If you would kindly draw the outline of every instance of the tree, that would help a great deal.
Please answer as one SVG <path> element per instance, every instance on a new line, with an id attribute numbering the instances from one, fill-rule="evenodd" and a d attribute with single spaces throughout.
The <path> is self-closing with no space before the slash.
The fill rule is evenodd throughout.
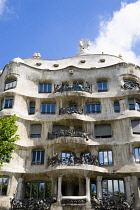
<path id="1" fill-rule="evenodd" d="M 0 167 L 2 166 L 3 162 L 8 161 L 11 157 L 12 152 L 18 147 L 13 143 L 18 140 L 19 140 L 19 135 L 16 135 L 16 130 L 17 132 L 18 126 L 17 127 L 16 122 L 17 118 L 15 114 L 14 116 L 0 118 Z"/>

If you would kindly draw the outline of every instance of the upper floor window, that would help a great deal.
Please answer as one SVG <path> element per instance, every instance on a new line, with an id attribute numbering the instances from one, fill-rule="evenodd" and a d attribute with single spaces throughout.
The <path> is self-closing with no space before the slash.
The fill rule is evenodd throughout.
<path id="1" fill-rule="evenodd" d="M 17 81 L 16 79 L 12 79 L 14 80 L 9 80 L 5 82 L 5 85 L 4 90 L 6 90 L 11 89 L 16 87 Z"/>
<path id="2" fill-rule="evenodd" d="M 61 163 L 63 164 L 70 165 L 74 165 L 74 153 L 72 152 L 62 152 L 61 155 Z"/>
<path id="3" fill-rule="evenodd" d="M 101 108 L 100 103 L 95 103 L 91 104 L 87 104 L 86 107 L 86 113 L 100 113 L 101 112 Z"/>
<path id="4" fill-rule="evenodd" d="M 40 83 L 39 86 L 39 93 L 51 93 L 52 91 L 52 84 L 50 83 Z"/>
<path id="5" fill-rule="evenodd" d="M 83 91 L 83 86 L 84 88 L 83 83 L 79 82 L 77 82 L 73 84 L 73 89 L 76 91 Z"/>
<path id="6" fill-rule="evenodd" d="M 43 102 L 42 107 L 41 113 L 44 114 L 55 114 L 55 104 L 50 104 L 44 103 Z"/>
<path id="7" fill-rule="evenodd" d="M 35 112 L 35 102 L 30 102 L 29 107 L 29 114 L 34 114 Z"/>
<path id="8" fill-rule="evenodd" d="M 1 177 L 0 178 L 0 196 L 7 195 L 8 182 L 9 178 L 4 176 L 3 176 Z"/>
<path id="9" fill-rule="evenodd" d="M 129 104 L 129 110 L 138 110 L 139 112 L 140 108 L 140 103 L 137 99 L 133 98 L 134 99 L 130 99 L 128 100 Z"/>
<path id="10" fill-rule="evenodd" d="M 51 184 L 50 182 L 38 181 L 33 181 L 35 182 L 30 182 L 26 183 L 25 192 L 25 198 L 27 198 L 42 199 L 47 198 L 51 196 Z"/>
<path id="11" fill-rule="evenodd" d="M 133 120 L 131 121 L 132 129 L 133 134 L 140 134 L 140 121 L 138 120 Z"/>
<path id="12" fill-rule="evenodd" d="M 31 130 L 30 137 L 33 138 L 40 138 L 41 136 L 42 125 L 40 124 L 32 124 L 31 126 Z"/>
<path id="13" fill-rule="evenodd" d="M 99 151 L 99 164 L 102 165 L 113 165 L 113 161 L 112 150 L 101 150 L 103 151 Z"/>
<path id="14" fill-rule="evenodd" d="M 33 150 L 32 153 L 32 160 L 31 164 L 38 164 L 39 165 L 44 164 L 44 157 L 45 151 L 40 149 L 36 150 Z"/>
<path id="15" fill-rule="evenodd" d="M 120 106 L 119 102 L 115 102 L 114 105 L 114 112 L 120 112 Z"/>
<path id="16" fill-rule="evenodd" d="M 1 102 L 0 110 L 4 109 L 11 108 L 13 107 L 13 103 L 14 97 L 12 96 L 10 97 L 4 97 L 4 98 Z"/>
<path id="17" fill-rule="evenodd" d="M 98 92 L 106 92 L 107 90 L 107 82 L 105 81 L 99 81 L 98 84 Z"/>
<path id="18" fill-rule="evenodd" d="M 140 148 L 135 148 L 134 151 L 135 162 L 138 163 L 140 163 Z"/>
<path id="19" fill-rule="evenodd" d="M 108 197 L 117 198 L 119 199 L 120 197 L 125 198 L 124 182 L 123 180 L 115 179 L 106 179 L 108 180 L 103 180 L 102 183 L 102 191 L 103 197 Z"/>
<path id="20" fill-rule="evenodd" d="M 103 124 L 99 125 L 95 125 L 95 138 L 107 138 L 112 137 L 112 132 L 111 125 L 109 124 Z"/>

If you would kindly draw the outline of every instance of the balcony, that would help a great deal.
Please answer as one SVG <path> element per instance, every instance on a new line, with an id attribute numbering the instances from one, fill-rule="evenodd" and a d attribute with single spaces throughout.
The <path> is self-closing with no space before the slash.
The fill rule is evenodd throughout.
<path id="1" fill-rule="evenodd" d="M 70 107 L 62 108 L 59 110 L 59 113 L 60 115 L 65 114 L 74 114 L 72 113 L 82 114 L 83 112 L 83 108 L 75 106 Z"/>
<path id="2" fill-rule="evenodd" d="M 72 85 L 65 84 L 63 83 L 59 85 L 54 85 L 54 92 L 57 93 L 55 92 L 60 92 L 63 93 L 61 92 L 72 91 L 81 91 L 90 92 L 91 94 L 92 90 L 92 84 L 90 84 L 87 82 L 86 81 L 86 86 L 82 85 L 84 84 L 79 84 L 78 82 Z"/>
<path id="3" fill-rule="evenodd" d="M 52 140 L 53 139 L 61 137 L 79 137 L 86 138 L 86 140 L 88 140 L 88 136 L 89 134 L 79 131 L 71 130 L 64 130 L 60 129 L 55 131 L 54 132 L 48 133 L 48 139 Z"/>
<path id="4" fill-rule="evenodd" d="M 89 154 L 83 155 L 80 157 L 76 157 L 74 154 L 70 153 L 69 152 L 69 156 L 65 157 L 63 157 L 63 155 L 58 156 L 58 154 L 55 155 L 51 158 L 48 157 L 48 166 L 60 165 L 60 164 L 69 166 L 73 166 L 77 164 L 95 165 L 98 165 L 98 156 Z M 62 154 L 64 154 L 63 152 Z"/>

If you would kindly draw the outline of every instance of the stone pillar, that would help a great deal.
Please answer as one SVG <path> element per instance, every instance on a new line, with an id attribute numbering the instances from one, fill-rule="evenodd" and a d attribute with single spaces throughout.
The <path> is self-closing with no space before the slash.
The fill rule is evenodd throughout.
<path id="1" fill-rule="evenodd" d="M 58 190 L 57 201 L 60 202 L 61 201 L 62 193 L 62 189 L 61 191 L 62 185 L 62 176 L 61 176 L 59 177 L 58 178 Z"/>
<path id="2" fill-rule="evenodd" d="M 16 198 L 18 199 L 22 199 L 23 197 L 24 192 L 23 187 L 23 178 L 19 178 L 18 181 L 17 191 Z"/>
<path id="3" fill-rule="evenodd" d="M 129 203 L 131 200 L 131 193 L 132 195 L 131 190 L 131 183 L 130 176 L 128 176 L 124 178 L 125 182 L 125 186 L 126 190 L 125 189 L 126 195 L 126 199 Z"/>
<path id="4" fill-rule="evenodd" d="M 102 179 L 102 176 L 97 176 L 97 198 L 102 199 L 102 187 L 101 183 Z"/>
<path id="5" fill-rule="evenodd" d="M 84 186 L 84 179 L 83 178 L 79 178 L 79 196 L 81 196 L 85 195 Z"/>
<path id="6" fill-rule="evenodd" d="M 52 178 L 51 181 L 51 195 L 57 195 L 57 182 L 56 178 Z"/>
<path id="7" fill-rule="evenodd" d="M 90 202 L 90 178 L 88 177 L 86 177 L 86 196 L 87 202 Z"/>

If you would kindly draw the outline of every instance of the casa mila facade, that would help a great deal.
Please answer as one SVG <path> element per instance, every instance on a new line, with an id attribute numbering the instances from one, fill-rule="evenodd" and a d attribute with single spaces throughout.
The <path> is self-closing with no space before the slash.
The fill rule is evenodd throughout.
<path id="1" fill-rule="evenodd" d="M 5 162 L 0 173 L 0 210 L 12 208 L 12 202 L 20 199 L 21 201 L 33 199 L 36 200 L 52 198 L 49 209 L 54 210 L 84 210 L 94 209 L 100 204 L 101 200 L 107 203 L 111 198 L 117 206 L 116 201 L 121 199 L 121 204 L 128 206 L 123 209 L 140 209 L 140 111 L 140 67 L 131 63 L 127 63 L 122 59 L 121 55 L 117 56 L 105 54 L 90 54 L 89 48 L 91 43 L 84 39 L 80 41 L 80 49 L 78 54 L 73 57 L 56 60 L 41 59 L 40 53 L 35 53 L 33 57 L 24 59 L 16 58 L 6 65 L 0 75 L 0 117 L 10 116 L 16 114 L 18 118 L 17 122 L 20 139 L 16 143 L 18 148 L 15 153 L 11 154 L 12 158 L 9 162 Z M 10 200 L 14 197 L 10 205 Z"/>

